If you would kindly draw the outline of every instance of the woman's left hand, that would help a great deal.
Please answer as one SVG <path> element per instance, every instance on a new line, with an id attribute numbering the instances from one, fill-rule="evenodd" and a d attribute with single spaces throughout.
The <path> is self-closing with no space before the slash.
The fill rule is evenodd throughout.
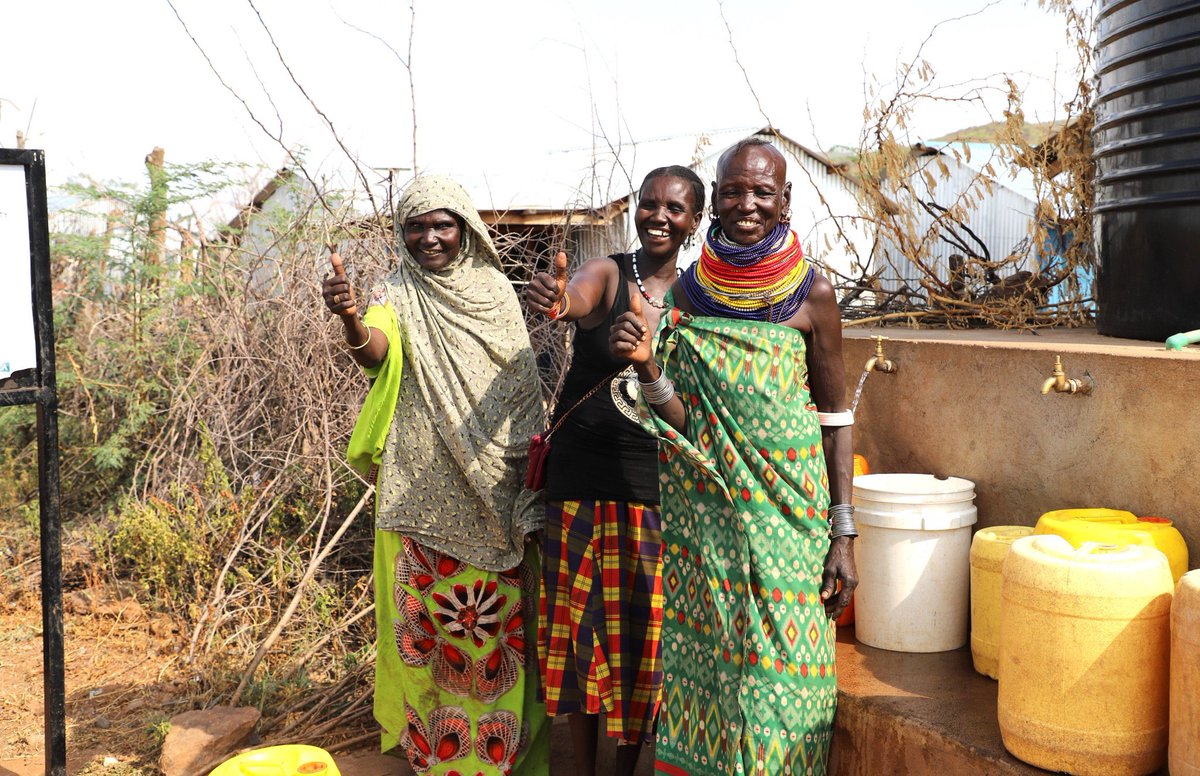
<path id="1" fill-rule="evenodd" d="M 824 603 L 826 614 L 831 619 L 837 619 L 849 604 L 858 582 L 853 550 L 853 537 L 843 536 L 831 540 L 830 546 L 825 561 L 820 595 Z"/>

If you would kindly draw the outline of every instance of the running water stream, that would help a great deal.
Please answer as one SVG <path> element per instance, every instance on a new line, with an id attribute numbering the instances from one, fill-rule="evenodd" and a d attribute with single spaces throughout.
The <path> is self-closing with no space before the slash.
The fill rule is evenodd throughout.
<path id="1" fill-rule="evenodd" d="M 855 391 L 851 409 L 852 412 L 856 411 L 863 389 L 865 382 L 871 372 L 864 370 L 859 380 Z"/>

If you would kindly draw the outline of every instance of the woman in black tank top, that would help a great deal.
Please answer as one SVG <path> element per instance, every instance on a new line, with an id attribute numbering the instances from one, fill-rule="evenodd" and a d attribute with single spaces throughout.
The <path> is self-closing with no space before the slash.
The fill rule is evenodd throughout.
<path id="1" fill-rule="evenodd" d="M 653 170 L 642 183 L 634 219 L 641 246 L 635 253 L 590 259 L 567 281 L 565 253 L 555 257 L 555 274 L 538 273 L 525 291 L 531 310 L 575 323 L 572 361 L 556 404 L 555 421 L 566 416 L 552 439 L 546 484 L 547 516 L 543 554 L 543 619 L 538 628 L 539 655 L 547 710 L 551 716 L 569 715 L 578 774 L 594 775 L 599 713 L 605 713 L 607 734 L 619 739 L 617 774 L 633 774 L 643 741 L 652 740 L 662 681 L 659 639 L 662 618 L 661 543 L 658 485 L 658 447 L 637 419 L 638 380 L 628 364 L 612 358 L 609 347 L 610 328 L 629 307 L 631 294 L 641 294 L 647 323 L 653 331 L 663 310 L 663 298 L 676 279 L 679 248 L 690 242 L 701 221 L 705 186 L 690 168 L 673 166 Z"/>

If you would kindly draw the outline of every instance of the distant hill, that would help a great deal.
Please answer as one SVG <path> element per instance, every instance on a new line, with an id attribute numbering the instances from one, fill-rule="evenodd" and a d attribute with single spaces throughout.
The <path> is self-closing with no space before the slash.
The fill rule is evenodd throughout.
<path id="1" fill-rule="evenodd" d="M 994 122 L 989 124 L 967 128 L 955 131 L 933 140 L 949 142 L 959 141 L 963 142 L 996 143 L 1004 132 L 1006 125 L 1002 122 Z M 1044 123 L 1025 124 L 1023 128 L 1023 134 L 1027 142 L 1035 146 L 1043 142 L 1062 127 L 1063 122 L 1042 122 Z"/>

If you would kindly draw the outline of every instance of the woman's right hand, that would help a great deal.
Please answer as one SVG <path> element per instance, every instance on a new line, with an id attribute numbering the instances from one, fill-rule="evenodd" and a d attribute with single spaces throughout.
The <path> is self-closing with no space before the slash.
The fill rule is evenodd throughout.
<path id="1" fill-rule="evenodd" d="M 641 294 L 630 294 L 629 311 L 620 315 L 610 330 L 610 352 L 614 358 L 625 360 L 637 366 L 644 366 L 652 360 L 652 336 L 643 314 Z"/>
<path id="2" fill-rule="evenodd" d="M 322 295 L 328 309 L 333 313 L 343 317 L 343 318 L 357 316 L 357 304 L 354 293 L 339 255 L 335 252 L 331 254 L 330 261 L 334 274 L 324 280 L 322 286 Z"/>
<path id="3" fill-rule="evenodd" d="M 551 311 L 556 309 L 566 290 L 568 280 L 567 271 L 567 257 L 564 251 L 559 251 L 556 255 L 553 263 L 554 275 L 544 272 L 537 273 L 527 287 L 525 295 L 528 306 L 536 312 L 548 315 Z"/>
<path id="4" fill-rule="evenodd" d="M 322 295 L 328 309 L 341 318 L 347 345 L 354 360 L 363 367 L 372 368 L 382 363 L 388 352 L 388 338 L 382 331 L 376 328 L 368 328 L 358 317 L 357 303 L 354 292 L 346 275 L 341 258 L 337 253 L 331 253 L 330 259 L 333 275 L 322 282 Z"/>

